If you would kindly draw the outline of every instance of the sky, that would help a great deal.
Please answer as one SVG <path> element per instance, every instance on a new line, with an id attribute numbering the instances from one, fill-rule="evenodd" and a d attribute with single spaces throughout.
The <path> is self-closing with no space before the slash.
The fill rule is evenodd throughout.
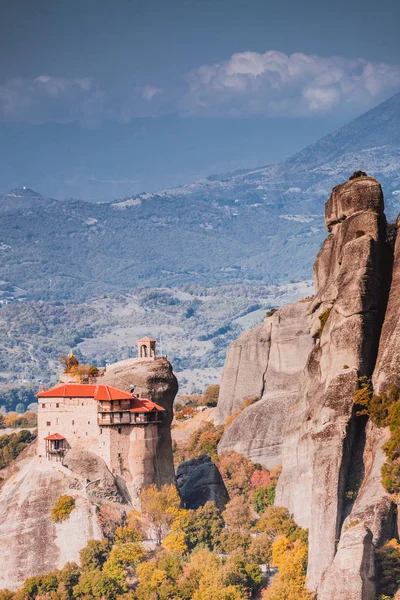
<path id="1" fill-rule="evenodd" d="M 182 184 L 209 175 L 279 161 L 299 150 L 400 90 L 400 3 L 394 0 L 335 1 L 299 0 L 101 0 L 34 0 L 0 0 L 0 192 L 25 185 L 56 198 L 76 197 L 92 201 L 105 201 Z"/>

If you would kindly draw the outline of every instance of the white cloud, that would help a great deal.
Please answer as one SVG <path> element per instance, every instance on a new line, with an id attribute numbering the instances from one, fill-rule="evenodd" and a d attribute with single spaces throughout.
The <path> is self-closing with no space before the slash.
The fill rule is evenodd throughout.
<path id="1" fill-rule="evenodd" d="M 235 53 L 228 61 L 202 66 L 188 74 L 188 90 L 180 104 L 182 110 L 189 114 L 211 116 L 248 116 L 255 115 L 278 116 L 282 115 L 303 116 L 328 113 L 334 110 L 347 111 L 369 107 L 400 89 L 400 67 L 383 63 L 376 63 L 362 59 L 352 60 L 336 56 L 328 57 L 321 57 L 296 53 L 289 56 L 281 52 L 271 50 L 264 53 L 249 52 Z"/>
<path id="2" fill-rule="evenodd" d="M 150 101 L 157 95 L 161 93 L 161 89 L 150 86 L 139 87 L 127 82 L 118 89 L 103 90 L 91 77 L 76 78 L 52 77 L 44 74 L 32 79 L 18 77 L 7 81 L 0 85 L 0 121 L 28 122 L 33 123 L 79 121 L 87 125 L 97 125 L 104 120 L 111 120 L 125 123 L 130 121 L 136 116 L 149 116 L 158 110 L 158 106 L 149 108 Z"/>
<path id="3" fill-rule="evenodd" d="M 71 78 L 55 77 L 43 74 L 31 79 L 17 77 L 0 84 L 0 121 L 15 121 L 41 123 L 50 121 L 69 122 L 76 120 L 88 125 L 95 125 L 109 119 L 125 123 L 137 117 L 179 114 L 183 116 L 242 117 L 262 115 L 267 117 L 284 116 L 299 117 L 335 113 L 353 116 L 373 106 L 400 89 L 400 66 L 372 62 L 361 58 L 352 60 L 337 56 L 325 57 L 296 53 L 289 56 L 281 52 L 271 50 L 264 53 L 244 52 L 234 54 L 226 61 L 202 66 L 187 74 L 180 86 L 162 89 L 153 85 L 138 86 L 127 78 L 117 86 L 103 90 L 92 77 Z"/>
<path id="4" fill-rule="evenodd" d="M 142 92 L 142 96 L 145 100 L 150 101 L 151 101 L 154 96 L 162 92 L 163 91 L 159 88 L 148 85 L 147 85 L 143 87 Z"/>

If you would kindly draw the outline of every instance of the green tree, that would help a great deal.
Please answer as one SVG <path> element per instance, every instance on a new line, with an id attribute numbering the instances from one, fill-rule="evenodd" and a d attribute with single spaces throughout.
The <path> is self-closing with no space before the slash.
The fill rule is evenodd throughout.
<path id="1" fill-rule="evenodd" d="M 254 509 L 258 514 L 262 514 L 265 510 L 267 506 L 273 505 L 275 500 L 276 482 L 271 482 L 269 485 L 256 489 L 253 494 L 252 503 Z"/>
<path id="2" fill-rule="evenodd" d="M 202 546 L 213 550 L 224 527 L 224 522 L 220 512 L 217 508 L 215 502 L 209 501 L 204 505 L 193 511 L 189 511 L 190 518 L 185 529 L 186 542 L 190 550 L 198 546 Z"/>
<path id="3" fill-rule="evenodd" d="M 101 540 L 90 540 L 85 547 L 80 552 L 80 562 L 82 570 L 87 571 L 93 571 L 96 569 L 101 569 L 103 565 L 106 561 L 111 551 L 111 545 L 109 541 L 105 539 Z"/>
<path id="4" fill-rule="evenodd" d="M 377 570 L 378 586 L 380 593 L 393 597 L 400 587 L 400 545 L 397 541 L 393 539 L 380 548 L 375 551 Z"/>

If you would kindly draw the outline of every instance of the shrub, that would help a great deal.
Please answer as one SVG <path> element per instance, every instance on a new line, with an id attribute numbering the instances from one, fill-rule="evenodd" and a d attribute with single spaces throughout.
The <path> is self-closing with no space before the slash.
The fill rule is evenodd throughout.
<path id="1" fill-rule="evenodd" d="M 61 522 L 69 518 L 70 515 L 75 506 L 75 502 L 74 498 L 68 495 L 61 495 L 58 499 L 52 509 L 51 513 L 51 517 L 54 522 Z"/>
<path id="2" fill-rule="evenodd" d="M 217 384 L 212 384 L 207 387 L 204 392 L 204 396 L 205 404 L 210 407 L 216 406 L 218 401 L 220 389 L 220 386 Z"/>
<path id="3" fill-rule="evenodd" d="M 333 307 L 330 307 L 325 310 L 319 315 L 320 324 L 319 333 L 318 331 L 319 337 L 321 337 L 323 330 L 330 315 L 332 308 Z"/>
<path id="4" fill-rule="evenodd" d="M 357 178 L 363 177 L 367 177 L 368 176 L 367 173 L 361 170 L 356 170 L 349 178 L 349 180 L 353 180 Z"/>
<path id="5" fill-rule="evenodd" d="M 271 308 L 271 309 L 267 311 L 266 316 L 266 317 L 270 317 L 273 316 L 278 309 L 276 308 Z"/>

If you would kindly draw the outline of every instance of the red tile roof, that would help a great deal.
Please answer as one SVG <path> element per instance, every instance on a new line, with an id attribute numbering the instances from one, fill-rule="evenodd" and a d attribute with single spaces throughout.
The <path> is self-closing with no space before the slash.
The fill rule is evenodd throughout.
<path id="1" fill-rule="evenodd" d="M 56 433 L 54 433 L 44 438 L 44 440 L 63 440 L 66 438 L 60 434 Z"/>
<path id="2" fill-rule="evenodd" d="M 68 397 L 93 398 L 96 400 L 113 400 L 132 399 L 132 394 L 104 384 L 100 385 L 92 384 L 66 383 L 68 384 L 60 384 L 48 390 L 42 391 L 35 395 L 39 398 Z"/>
<path id="3" fill-rule="evenodd" d="M 138 340 L 138 342 L 156 342 L 156 340 L 152 338 L 145 336 L 147 337 L 144 337 Z"/>
<path id="4" fill-rule="evenodd" d="M 142 398 L 134 398 L 131 407 L 130 412 L 138 413 L 143 412 L 150 412 L 154 410 L 165 411 L 165 409 L 148 399 Z"/>

